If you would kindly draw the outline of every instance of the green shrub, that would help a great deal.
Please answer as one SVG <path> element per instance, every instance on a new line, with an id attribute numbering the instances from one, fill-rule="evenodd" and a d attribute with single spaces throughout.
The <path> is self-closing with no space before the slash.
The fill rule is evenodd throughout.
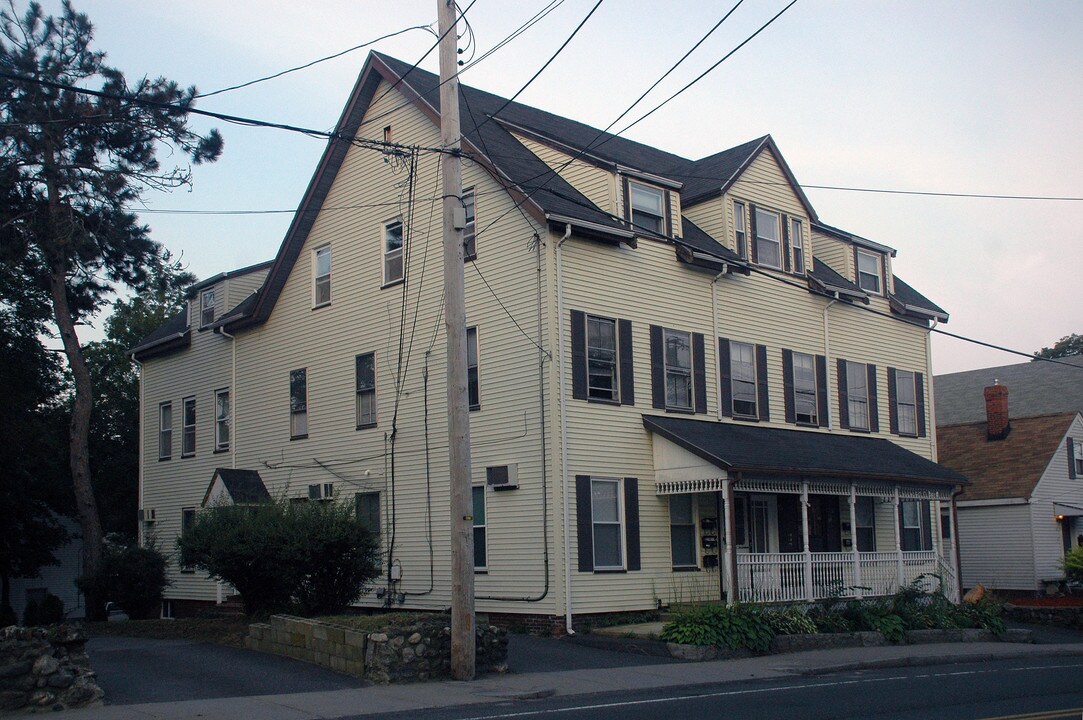
<path id="1" fill-rule="evenodd" d="M 106 542 L 98 570 L 95 574 L 82 576 L 76 582 L 81 591 L 89 597 L 98 597 L 115 603 L 132 619 L 148 619 L 156 617 L 159 613 L 164 589 L 171 584 L 167 576 L 168 560 L 151 537 L 144 546 Z"/>
<path id="2" fill-rule="evenodd" d="M 246 506 L 220 505 L 201 511 L 178 540 L 181 564 L 205 570 L 210 576 L 232 584 L 242 596 L 246 613 L 250 615 L 292 610 L 305 615 L 339 613 L 360 596 L 368 582 L 378 575 L 380 564 L 377 538 L 366 529 L 349 503 L 294 503 L 281 499 L 270 503 Z"/>
<path id="3" fill-rule="evenodd" d="M 24 610 L 24 625 L 29 627 L 34 626 L 44 626 L 58 624 L 64 622 L 64 608 L 63 601 L 56 595 L 48 593 L 40 603 L 32 600 L 28 602 Z"/>
<path id="4" fill-rule="evenodd" d="M 1062 563 L 1066 578 L 1070 581 L 1077 582 L 1083 582 L 1083 546 L 1079 546 L 1066 553 Z"/>
<path id="5" fill-rule="evenodd" d="M 815 634 L 819 631 L 817 624 L 811 616 L 806 607 L 790 606 L 765 608 L 763 614 L 764 618 L 771 627 L 773 632 L 778 635 L 799 634 Z"/>
<path id="6" fill-rule="evenodd" d="M 18 621 L 17 615 L 14 609 L 8 604 L 2 604 L 0 607 L 0 628 L 16 625 Z"/>
<path id="7" fill-rule="evenodd" d="M 706 605 L 689 609 L 680 613 L 662 629 L 661 638 L 666 641 L 685 644 L 723 646 L 732 649 L 744 648 L 757 652 L 765 652 L 769 650 L 775 634 L 762 609 L 756 606 L 740 605 L 728 606 L 718 605 Z"/>

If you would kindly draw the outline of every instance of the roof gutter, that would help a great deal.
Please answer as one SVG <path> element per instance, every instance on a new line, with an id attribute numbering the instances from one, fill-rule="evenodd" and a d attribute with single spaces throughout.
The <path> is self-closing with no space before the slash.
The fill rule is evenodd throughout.
<path id="1" fill-rule="evenodd" d="M 137 354 L 142 353 L 157 347 L 183 338 L 189 331 L 187 328 L 185 331 L 172 334 L 149 343 L 132 348 L 130 352 L 133 357 Z"/>
<path id="2" fill-rule="evenodd" d="M 903 302 L 899 300 L 894 296 L 889 296 L 889 303 L 892 308 L 901 314 L 914 315 L 930 319 L 934 321 L 947 322 L 949 318 L 949 314 L 942 312 L 938 312 L 930 309 L 912 305 Z"/>
<path id="3" fill-rule="evenodd" d="M 617 164 L 616 168 L 618 173 L 633 178 L 642 180 L 674 190 L 681 190 L 685 183 L 673 180 L 655 174 L 642 171 L 626 166 Z"/>
<path id="4" fill-rule="evenodd" d="M 816 285 L 826 294 L 840 299 L 844 296 L 848 298 L 859 300 L 867 305 L 870 301 L 869 297 L 866 293 L 859 291 L 855 291 L 849 288 L 832 285 L 810 275 L 809 276 L 810 282 Z"/>
<path id="5" fill-rule="evenodd" d="M 546 220 L 550 223 L 558 225 L 569 226 L 596 235 L 608 236 L 615 239 L 619 242 L 623 242 L 634 248 L 636 244 L 635 239 L 637 235 L 633 232 L 571 217 L 566 215 L 555 213 L 545 213 Z"/>

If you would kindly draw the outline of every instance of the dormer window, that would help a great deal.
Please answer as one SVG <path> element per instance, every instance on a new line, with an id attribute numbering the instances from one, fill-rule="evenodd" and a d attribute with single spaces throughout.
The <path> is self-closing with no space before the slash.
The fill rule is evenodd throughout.
<path id="1" fill-rule="evenodd" d="M 746 258 L 746 242 L 747 238 L 746 229 L 746 207 L 744 203 L 736 201 L 733 204 L 733 214 L 735 241 L 735 247 L 738 254 L 741 258 Z"/>
<path id="2" fill-rule="evenodd" d="M 200 327 L 206 327 L 212 324 L 215 318 L 215 296 L 214 289 L 210 288 L 202 291 L 201 296 L 201 302 Z"/>
<path id="3" fill-rule="evenodd" d="M 756 254 L 756 261 L 761 265 L 778 269 L 782 269 L 779 215 L 756 207 L 754 217 L 755 221 L 754 238 Z"/>
<path id="4" fill-rule="evenodd" d="M 630 218 L 635 231 L 647 231 L 664 236 L 666 226 L 664 193 L 662 189 L 629 181 Z"/>
<path id="5" fill-rule="evenodd" d="M 793 272 L 797 274 L 804 274 L 805 270 L 805 259 L 804 242 L 802 228 L 802 223 L 800 219 L 790 218 L 790 238 L 792 247 L 793 261 Z"/>
<path id="6" fill-rule="evenodd" d="M 881 254 L 860 249 L 856 249 L 857 278 L 859 287 L 867 292 L 875 294 L 883 294 L 882 262 Z"/>

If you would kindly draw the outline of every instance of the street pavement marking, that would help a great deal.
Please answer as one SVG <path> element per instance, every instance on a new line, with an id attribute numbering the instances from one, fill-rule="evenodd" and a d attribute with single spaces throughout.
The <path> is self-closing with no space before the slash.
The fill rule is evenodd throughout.
<path id="1" fill-rule="evenodd" d="M 895 676 L 788 685 L 667 697 L 581 705 L 554 709 L 522 711 L 469 717 L 461 720 L 496 720 L 592 710 L 655 704 L 669 702 L 761 694 L 782 691 L 844 686 L 921 679 L 997 673 L 1004 672 L 1045 671 L 1055 669 L 1083 668 L 1083 663 L 1034 666 L 1000 669 L 985 669 Z M 1038 714 L 1029 715 L 1005 716 L 1001 718 L 987 718 L 983 720 L 1052 720 L 1056 718 L 1076 717 L 1074 714 Z M 1052 713 L 1077 713 L 1081 710 L 1059 710 Z"/>
<path id="2" fill-rule="evenodd" d="M 1083 708 L 1074 708 L 1070 709 L 1053 710 L 1011 715 L 1000 716 L 984 718 L 981 720 L 1053 720 L 1071 718 L 1083 718 Z"/>

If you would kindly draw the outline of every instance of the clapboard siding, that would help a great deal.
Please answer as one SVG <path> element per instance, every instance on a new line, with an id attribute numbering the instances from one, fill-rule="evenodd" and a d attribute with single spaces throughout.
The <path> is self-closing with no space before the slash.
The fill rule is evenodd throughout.
<path id="1" fill-rule="evenodd" d="M 843 277 L 856 283 L 855 272 L 853 265 L 853 246 L 836 238 L 814 231 L 812 235 L 813 246 L 815 250 L 815 256 Z"/>
<path id="2" fill-rule="evenodd" d="M 580 159 L 573 160 L 572 156 L 518 133 L 513 133 L 514 137 L 565 180 L 603 211 L 615 214 L 619 212 L 617 194 L 616 176 L 612 173 Z"/>
<path id="3" fill-rule="evenodd" d="M 1031 520 L 1031 510 L 1026 504 L 958 508 L 958 524 L 959 544 L 963 551 L 961 574 L 963 587 L 971 587 L 980 582 L 992 589 L 1033 590 L 1037 588 L 1034 570 L 1033 539 Z"/>
<path id="4" fill-rule="evenodd" d="M 1078 414 L 1059 443 L 1032 494 L 1030 507 L 1033 530 L 1033 559 L 1037 581 L 1063 578 L 1064 574 L 1061 564 L 1064 557 L 1064 545 L 1061 523 L 1055 521 L 1054 502 L 1076 507 L 1083 507 L 1083 478 L 1072 479 L 1069 475 L 1066 437 L 1072 437 L 1075 443 L 1083 442 L 1083 422 Z M 1075 536 L 1070 534 L 1070 541 L 1075 544 Z"/>
<path id="5" fill-rule="evenodd" d="M 726 203 L 720 195 L 692 206 L 682 208 L 684 215 L 694 222 L 697 226 L 721 244 L 730 249 L 736 251 L 733 232 L 732 203 Z"/>

